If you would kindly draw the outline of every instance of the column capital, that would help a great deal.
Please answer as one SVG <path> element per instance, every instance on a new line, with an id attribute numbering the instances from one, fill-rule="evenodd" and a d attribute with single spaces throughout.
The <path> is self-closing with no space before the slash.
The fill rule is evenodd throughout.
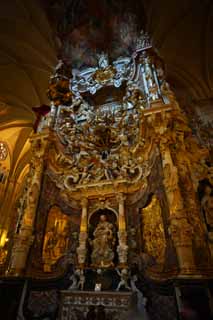
<path id="1" fill-rule="evenodd" d="M 87 208 L 88 203 L 88 199 L 86 198 L 82 198 L 81 201 L 81 206 L 85 208 L 86 206 Z"/>
<path id="2" fill-rule="evenodd" d="M 123 203 L 126 199 L 126 195 L 125 195 L 122 193 L 118 193 L 116 197 L 118 202 L 121 203 Z"/>

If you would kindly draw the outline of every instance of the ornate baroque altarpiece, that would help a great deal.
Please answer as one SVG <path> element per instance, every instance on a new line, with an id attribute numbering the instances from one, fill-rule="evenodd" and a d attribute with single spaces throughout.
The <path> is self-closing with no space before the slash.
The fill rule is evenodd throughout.
<path id="1" fill-rule="evenodd" d="M 93 286 L 97 285 L 102 272 L 117 272 L 110 287 L 119 289 L 118 276 L 125 282 L 131 269 L 136 268 L 153 279 L 162 280 L 195 275 L 209 277 L 212 273 L 211 261 L 213 255 L 211 222 L 212 218 L 212 168 L 208 160 L 208 150 L 200 146 L 176 100 L 165 78 L 164 65 L 153 49 L 147 35 L 142 34 L 131 57 L 120 57 L 111 62 L 106 53 L 98 54 L 96 66 L 79 70 L 73 69 L 62 61 L 59 62 L 51 78 L 48 93 L 51 103 L 51 110 L 41 121 L 35 133 L 31 135 L 32 157 L 29 173 L 20 200 L 17 222 L 17 228 L 7 269 L 8 274 L 22 274 L 24 270 L 28 276 L 41 279 L 55 278 L 62 275 L 70 265 L 74 266 L 79 282 L 75 284 L 80 288 L 85 286 L 85 277 L 89 277 Z M 201 202 L 198 193 L 201 181 L 207 181 L 210 192 L 206 188 Z"/>

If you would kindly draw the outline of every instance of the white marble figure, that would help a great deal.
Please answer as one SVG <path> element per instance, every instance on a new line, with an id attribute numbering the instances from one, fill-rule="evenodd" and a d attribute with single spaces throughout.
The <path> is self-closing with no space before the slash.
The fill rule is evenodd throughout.
<path id="1" fill-rule="evenodd" d="M 137 309 L 140 315 L 143 320 L 148 320 L 149 318 L 146 310 L 147 298 L 145 297 L 144 296 L 142 292 L 137 288 L 136 284 L 135 284 L 137 280 L 138 280 L 137 275 L 133 275 L 130 280 L 131 290 L 137 294 Z"/>
<path id="2" fill-rule="evenodd" d="M 73 283 L 69 286 L 68 290 L 77 290 L 78 288 L 79 277 L 79 273 L 77 269 L 71 276 L 70 279 L 72 282 Z"/>
<path id="3" fill-rule="evenodd" d="M 84 289 L 85 279 L 84 270 L 80 270 L 79 272 L 79 276 L 78 289 L 83 290 Z"/>
<path id="4" fill-rule="evenodd" d="M 124 269 L 121 270 L 121 273 L 117 268 L 116 270 L 117 272 L 120 277 L 120 281 L 116 289 L 116 291 L 119 291 L 121 287 L 124 287 L 126 289 L 131 290 L 131 289 L 128 284 L 129 274 L 128 270 L 124 268 Z"/>
<path id="5" fill-rule="evenodd" d="M 98 59 L 99 57 L 98 62 L 99 68 L 104 69 L 108 67 L 109 65 L 109 59 L 107 54 L 103 53 L 102 53 L 98 55 Z"/>

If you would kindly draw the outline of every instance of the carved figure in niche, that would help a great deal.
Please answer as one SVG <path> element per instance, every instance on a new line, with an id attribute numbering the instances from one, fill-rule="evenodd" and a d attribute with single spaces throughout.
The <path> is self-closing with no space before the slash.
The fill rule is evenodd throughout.
<path id="1" fill-rule="evenodd" d="M 64 225 L 64 221 L 60 219 L 56 224 L 56 241 L 55 252 L 56 256 L 62 256 L 65 252 L 68 246 L 68 240 L 67 229 Z"/>
<path id="2" fill-rule="evenodd" d="M 97 266 L 106 267 L 113 266 L 113 262 L 114 256 L 113 248 L 115 243 L 114 228 L 113 224 L 107 221 L 107 219 L 106 215 L 101 215 L 100 218 L 99 222 L 93 233 L 94 239 L 90 241 L 90 242 L 92 246 L 92 253 L 91 255 L 92 265 Z"/>
<path id="3" fill-rule="evenodd" d="M 50 210 L 48 216 L 47 226 L 43 244 L 42 257 L 44 264 L 44 272 L 51 272 L 51 268 L 66 252 L 68 247 L 69 217 L 61 212 L 60 208 L 54 205 Z"/>
<path id="4" fill-rule="evenodd" d="M 45 235 L 45 237 L 43 249 L 43 257 L 44 255 L 46 259 L 50 260 L 55 259 L 56 255 L 55 254 L 55 247 L 56 243 L 55 234 L 55 228 L 51 228 Z"/>
<path id="5" fill-rule="evenodd" d="M 122 288 L 120 287 L 124 287 L 126 289 L 131 290 L 130 286 L 128 284 L 129 277 L 129 273 L 127 269 L 122 269 L 121 272 L 117 269 L 116 270 L 117 272 L 120 277 L 120 281 L 116 289 L 116 291 L 118 291 Z"/>
<path id="6" fill-rule="evenodd" d="M 204 190 L 204 194 L 203 197 L 201 201 L 201 205 L 205 218 L 207 226 L 212 230 L 213 230 L 213 192 L 212 188 L 208 185 L 206 185 Z"/>

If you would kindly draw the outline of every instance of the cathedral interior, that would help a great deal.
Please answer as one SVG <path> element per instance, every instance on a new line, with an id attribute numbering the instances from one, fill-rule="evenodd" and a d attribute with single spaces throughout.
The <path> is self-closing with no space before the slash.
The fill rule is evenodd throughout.
<path id="1" fill-rule="evenodd" d="M 3 320 L 123 320 L 208 320 L 213 319 L 213 66 L 213 0 L 157 0 L 101 0 L 7 0 L 0 3 L 0 228 L 0 313 Z"/>

